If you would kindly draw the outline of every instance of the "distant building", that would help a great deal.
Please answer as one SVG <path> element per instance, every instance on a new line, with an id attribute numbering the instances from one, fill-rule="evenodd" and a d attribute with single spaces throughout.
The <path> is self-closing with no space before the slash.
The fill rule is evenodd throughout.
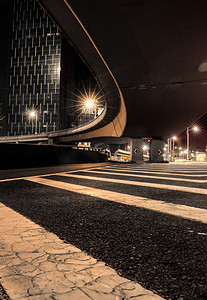
<path id="1" fill-rule="evenodd" d="M 8 92 L 7 121 L 7 135 L 16 135 L 34 133 L 35 127 L 34 122 L 28 120 L 26 112 L 34 107 L 38 112 L 37 132 L 44 132 L 56 130 L 58 127 L 58 119 L 60 88 L 61 41 L 61 35 L 56 25 L 48 16 L 45 12 L 35 0 L 14 0 L 11 15 L 11 22 L 10 45 Z"/>
<path id="2" fill-rule="evenodd" d="M 93 119 L 96 112 L 84 113 L 79 117 L 80 111 L 75 98 L 74 93 L 81 88 L 81 83 L 86 87 L 90 85 L 94 87 L 97 83 L 85 64 L 66 39 L 61 33 L 56 25 L 41 7 L 36 0 L 14 0 L 12 3 L 11 15 L 10 38 L 8 81 L 8 101 L 6 109 L 6 135 L 11 136 L 47 132 L 80 125 Z M 37 111 L 37 122 L 33 119 L 29 117 L 29 113 L 32 109 Z"/>

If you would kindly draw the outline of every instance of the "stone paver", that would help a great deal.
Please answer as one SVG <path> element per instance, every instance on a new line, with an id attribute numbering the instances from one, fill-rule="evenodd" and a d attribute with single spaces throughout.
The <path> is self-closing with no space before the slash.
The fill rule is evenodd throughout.
<path id="1" fill-rule="evenodd" d="M 148 299 L 157 300 L 162 298 L 145 289 L 140 285 L 125 278 L 119 276 L 116 271 L 107 266 L 102 262 L 96 260 L 72 245 L 66 243 L 58 238 L 55 234 L 48 232 L 43 228 L 2 204 L 0 204 L 0 280 L 2 285 L 8 294 L 12 299 L 29 299 L 33 300 L 42 299 L 55 299 L 59 300 L 70 299 L 77 300 L 92 299 L 110 300 L 127 299 L 136 299 L 143 300 Z"/>
<path id="2" fill-rule="evenodd" d="M 10 299 L 4 290 L 1 284 L 0 285 L 0 300 L 10 300 Z"/>

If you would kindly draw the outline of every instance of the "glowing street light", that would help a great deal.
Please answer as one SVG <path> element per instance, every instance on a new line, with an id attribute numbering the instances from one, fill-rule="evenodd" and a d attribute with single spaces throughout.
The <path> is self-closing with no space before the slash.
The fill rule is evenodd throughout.
<path id="1" fill-rule="evenodd" d="M 84 104 L 86 108 L 90 108 L 89 109 L 94 107 L 95 105 L 94 100 L 92 99 L 86 99 Z"/>
<path id="2" fill-rule="evenodd" d="M 33 118 L 37 117 L 36 116 L 36 112 L 35 111 L 31 111 L 30 113 L 30 117 Z"/>
<path id="3" fill-rule="evenodd" d="M 194 132 L 198 132 L 199 131 L 199 127 L 195 126 L 192 128 Z"/>
<path id="4" fill-rule="evenodd" d="M 35 119 L 35 134 L 37 134 L 37 125 L 38 115 L 38 111 L 34 109 L 30 109 L 32 110 L 28 110 L 26 113 L 29 121 L 30 120 L 33 122 Z"/>
<path id="5" fill-rule="evenodd" d="M 82 125 L 83 123 L 82 121 L 85 117 L 85 122 L 90 122 L 98 116 L 106 107 L 106 102 L 105 95 L 102 90 L 97 87 L 87 89 L 83 86 L 83 90 L 78 90 L 78 94 L 74 94 L 75 97 L 74 102 L 78 102 L 73 104 L 76 104 L 72 106 L 76 107 L 74 108 L 78 108 L 74 111 L 76 117 L 74 121 L 74 122 L 78 119 L 77 124 L 80 120 Z"/>
<path id="6" fill-rule="evenodd" d="M 149 150 L 149 146 L 147 145 L 143 145 L 143 148 L 142 146 L 143 151 L 145 151 Z"/>
<path id="7" fill-rule="evenodd" d="M 96 104 L 97 99 L 96 98 L 92 98 L 88 97 L 90 98 L 85 98 L 84 105 L 85 108 L 91 110 L 89 109 L 93 109 L 95 112 L 95 119 L 97 116 L 97 102 Z"/>
<path id="8" fill-rule="evenodd" d="M 188 127 L 187 128 L 186 132 L 187 138 L 187 163 L 189 160 L 189 150 L 190 136 L 190 130 L 195 131 L 193 132 L 198 132 L 199 131 L 199 127 L 197 126 L 193 126 L 192 128 Z"/>

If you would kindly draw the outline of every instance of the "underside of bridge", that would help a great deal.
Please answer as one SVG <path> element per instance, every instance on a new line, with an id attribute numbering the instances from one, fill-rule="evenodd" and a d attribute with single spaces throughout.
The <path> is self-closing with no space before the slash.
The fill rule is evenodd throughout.
<path id="1" fill-rule="evenodd" d="M 100 0 L 37 0 L 59 28 L 62 38 L 62 57 L 66 64 L 61 66 L 60 99 L 60 130 L 44 133 L 40 131 L 32 139 L 50 139 L 58 143 L 67 143 L 105 138 L 104 143 L 109 138 L 167 138 L 182 131 L 188 126 L 190 126 L 206 113 L 207 71 L 207 47 L 206 36 L 207 20 L 206 16 L 207 2 L 203 0 L 193 2 L 189 0 L 180 1 L 160 0 L 139 0 L 114 0 L 110 1 Z M 67 111 L 65 110 L 68 91 L 67 90 L 70 84 L 70 73 L 72 57 L 70 51 L 75 51 L 75 55 L 81 58 L 82 64 L 81 70 L 86 66 L 87 73 L 94 78 L 104 98 L 101 110 L 94 118 L 82 124 L 67 127 Z M 25 140 L 30 136 L 24 135 Z"/>
<path id="2" fill-rule="evenodd" d="M 39 1 L 39 2 L 60 28 L 61 32 L 72 45 L 79 54 L 96 79 L 101 88 L 105 98 L 105 108 L 102 114 L 89 123 L 83 125 L 72 129 L 67 129 L 56 132 L 50 132 L 50 139 L 52 139 L 59 143 L 67 143 L 76 140 L 87 140 L 99 137 L 104 137 L 108 136 L 113 137 L 120 137 L 124 131 L 126 123 L 126 110 L 125 105 L 121 91 L 111 71 L 106 62 L 79 18 L 74 12 L 67 2 L 63 1 Z"/>
<path id="3" fill-rule="evenodd" d="M 91 0 L 41 0 L 40 2 L 53 18 L 67 37 L 79 51 L 103 86 L 108 90 L 114 90 L 112 77 L 106 74 L 108 70 L 99 55 L 103 58 L 108 68 L 115 78 L 123 95 L 127 111 L 127 124 L 123 136 L 139 137 L 167 137 L 173 133 L 181 131 L 194 122 L 206 112 L 206 103 L 207 81 L 206 75 L 207 67 L 207 46 L 206 37 L 207 19 L 205 13 L 207 6 L 206 1 L 202 0 L 194 2 L 187 0 L 183 1 L 157 0 L 142 1 L 132 0 L 101 1 Z M 76 18 L 82 26 L 77 26 Z"/>

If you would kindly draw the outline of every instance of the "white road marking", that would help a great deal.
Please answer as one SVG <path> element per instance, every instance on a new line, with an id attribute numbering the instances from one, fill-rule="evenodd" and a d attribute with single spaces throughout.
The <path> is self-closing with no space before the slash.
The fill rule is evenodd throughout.
<path id="1" fill-rule="evenodd" d="M 157 163 L 149 164 L 146 163 L 142 164 L 108 164 L 108 166 L 119 167 L 120 165 L 124 167 L 133 167 L 137 168 L 160 169 L 165 169 L 178 170 L 176 169 L 191 170 L 203 168 L 201 169 L 207 169 L 207 164 L 202 163 L 198 164 L 190 164 L 192 165 L 184 164 L 162 164 L 164 165 L 156 164 Z"/>
<path id="2" fill-rule="evenodd" d="M 9 178 L 5 179 L 1 179 L 0 182 L 5 182 L 18 180 L 22 180 L 28 177 L 29 176 L 22 176 L 24 177 Z M 32 175 L 32 177 L 48 176 L 61 175 L 65 173 L 63 172 L 55 172 L 57 173 L 42 174 L 36 175 Z M 96 169 L 98 169 L 94 167 L 92 168 L 82 169 L 76 170 L 66 171 L 67 173 L 71 173 L 85 171 Z"/>
<path id="3" fill-rule="evenodd" d="M 85 171 L 87 170 L 83 171 L 89 173 L 105 174 L 112 175 L 117 176 L 115 175 L 121 176 L 125 176 L 136 177 L 141 179 L 142 178 L 149 178 L 159 180 L 163 180 L 180 181 L 185 182 L 202 183 L 207 183 L 207 180 L 203 180 L 189 179 L 178 178 L 164 177 L 158 177 L 146 175 L 139 175 L 133 174 L 121 173 L 115 172 L 117 173 L 103 171 L 101 170 L 97 171 L 89 170 Z"/>
<path id="4" fill-rule="evenodd" d="M 110 201 L 121 203 L 127 205 L 133 205 L 140 208 L 143 208 L 163 213 L 172 215 L 183 218 L 201 222 L 203 223 L 207 223 L 207 210 L 205 209 L 197 208 L 188 206 L 169 203 L 163 202 L 165 201 L 154 200 L 142 197 L 131 195 L 114 192 L 111 191 L 98 189 L 85 186 L 77 185 L 48 179 L 44 178 L 31 177 L 27 177 L 25 180 L 65 190 L 94 197 L 99 198 Z"/>
<path id="5" fill-rule="evenodd" d="M 53 233 L 47 231 L 43 228 L 20 214 L 0 203 L 0 276 L 2 284 L 11 299 L 72 299 L 76 300 L 81 299 L 115 299 L 121 299 L 121 295 L 126 299 L 150 299 L 159 300 L 164 299 L 150 291 L 145 289 L 138 283 L 125 278 L 118 275 L 116 271 L 101 261 L 94 258 L 78 248 L 68 243 L 66 243 Z M 96 296 L 90 296 L 91 294 Z"/>
<path id="6" fill-rule="evenodd" d="M 87 179 L 95 181 L 109 182 L 121 184 L 132 185 L 146 187 L 164 189 L 173 190 L 186 192 L 202 194 L 207 194 L 207 189 L 196 188 L 181 186 L 170 185 L 153 183 L 144 182 L 132 181 L 117 179 L 104 178 L 89 176 L 85 176 L 73 174 L 69 175 L 71 174 L 62 173 L 61 176 L 69 177 L 74 178 L 83 179 Z"/>
<path id="7" fill-rule="evenodd" d="M 185 169 L 181 169 L 177 168 L 176 169 L 164 168 L 160 169 L 154 168 L 148 168 L 132 167 L 124 167 L 121 169 L 126 170 L 124 169 L 136 170 L 143 171 L 141 170 L 153 172 L 156 171 L 156 172 L 167 171 L 169 173 L 173 173 L 177 172 L 182 173 L 206 173 L 207 175 L 207 170 L 198 170 L 197 168 L 195 169 L 190 170 L 186 168 Z M 117 169 L 117 166 L 107 166 L 104 168 L 110 168 Z"/>
<path id="8" fill-rule="evenodd" d="M 207 177 L 207 172 L 206 170 L 206 175 L 196 174 L 189 174 L 175 173 L 165 172 L 149 171 L 144 171 L 147 169 L 139 170 L 127 168 L 105 168 L 102 170 L 119 171 L 124 172 L 137 173 L 152 174 L 152 175 L 156 174 L 160 175 L 158 174 L 174 176 L 192 177 Z M 96 169 L 100 169 L 102 168 L 98 168 Z"/>
<path id="9" fill-rule="evenodd" d="M 1 179 L 0 182 L 6 182 L 10 181 L 21 180 L 25 178 L 27 176 L 23 177 L 11 178 L 5 179 Z M 38 176 L 39 176 L 39 175 L 38 174 Z"/>

